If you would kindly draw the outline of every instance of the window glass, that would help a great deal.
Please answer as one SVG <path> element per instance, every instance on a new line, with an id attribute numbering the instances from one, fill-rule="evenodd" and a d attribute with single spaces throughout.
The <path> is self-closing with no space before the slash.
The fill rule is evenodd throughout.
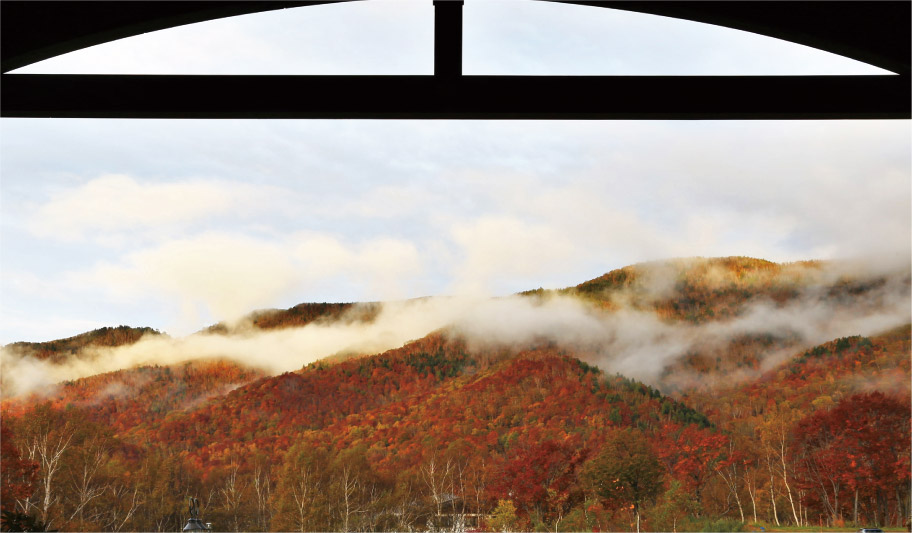
<path id="1" fill-rule="evenodd" d="M 433 74 L 433 6 L 431 2 L 414 2 L 399 0 L 371 0 L 309 6 L 225 18 L 162 30 L 82 49 L 21 68 L 18 73 L 176 74 L 309 74 L 314 75 Z"/>
<path id="2" fill-rule="evenodd" d="M 882 69 L 824 51 L 778 39 L 729 28 L 679 19 L 597 7 L 519 0 L 467 0 L 464 9 L 464 74 L 484 75 L 797 75 L 886 74 Z"/>

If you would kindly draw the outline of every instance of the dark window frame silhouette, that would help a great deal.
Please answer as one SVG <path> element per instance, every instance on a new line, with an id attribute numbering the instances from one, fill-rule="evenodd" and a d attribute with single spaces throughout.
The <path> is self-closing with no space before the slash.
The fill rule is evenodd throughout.
<path id="1" fill-rule="evenodd" d="M 434 75 L 421 76 L 108 75 L 13 74 L 9 71 L 56 55 L 140 33 L 241 14 L 354 0 L 138 2 L 110 1 L 37 2 L 8 0 L 0 1 L 0 51 L 2 55 L 0 117 L 143 118 L 416 119 L 535 119 L 539 120 L 688 119 L 912 119 L 910 64 L 911 1 L 801 1 L 775 2 L 543 0 L 601 8 L 623 9 L 725 26 L 795 42 L 862 61 L 894 73 L 885 75 L 805 76 L 467 76 L 462 73 L 462 0 L 435 0 Z"/>

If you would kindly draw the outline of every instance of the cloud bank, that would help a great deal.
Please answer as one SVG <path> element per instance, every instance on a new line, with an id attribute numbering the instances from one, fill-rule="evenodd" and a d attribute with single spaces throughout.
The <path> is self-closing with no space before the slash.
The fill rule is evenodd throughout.
<path id="1" fill-rule="evenodd" d="M 819 272 L 799 297 L 783 305 L 766 300 L 753 303 L 734 319 L 697 324 L 661 320 L 655 313 L 626 307 L 606 313 L 575 297 L 550 294 L 543 297 L 443 297 L 386 303 L 371 323 L 342 319 L 329 323 L 314 323 L 298 328 L 267 330 L 239 327 L 230 335 L 196 334 L 181 338 L 147 337 L 132 345 L 116 348 L 93 348 L 61 365 L 17 356 L 5 348 L 2 352 L 4 395 L 15 395 L 38 390 L 49 390 L 58 382 L 139 365 L 167 365 L 195 359 L 224 358 L 273 373 L 296 370 L 309 363 L 339 353 L 372 354 L 392 349 L 440 330 L 467 340 L 470 346 L 521 349 L 545 340 L 575 352 L 609 373 L 617 373 L 655 385 L 660 385 L 663 372 L 688 352 L 722 346 L 741 335 L 768 334 L 796 339 L 794 346 L 788 348 L 788 354 L 842 336 L 875 334 L 910 322 L 909 269 L 892 272 L 884 282 L 848 301 L 837 302 L 827 295 L 833 281 L 846 273 L 844 267 Z M 765 369 L 779 363 L 785 354 L 774 351 L 762 354 Z"/>
<path id="2" fill-rule="evenodd" d="M 270 239 L 258 239 L 244 235 L 212 232 L 188 238 L 172 240 L 128 254 L 125 259 L 115 263 L 102 263 L 89 270 L 71 275 L 70 284 L 103 287 L 111 298 L 122 300 L 161 298 L 166 302 L 179 302 L 184 324 L 198 323 L 201 315 L 213 316 L 218 321 L 235 321 L 251 310 L 270 306 L 284 295 L 305 290 L 311 286 L 332 278 L 347 278 L 351 281 L 371 285 L 374 290 L 391 298 L 399 297 L 399 283 L 420 271 L 422 260 L 412 243 L 389 238 L 380 238 L 358 243 L 347 243 L 329 235 L 304 233 Z"/>
<path id="3" fill-rule="evenodd" d="M 781 261 L 871 256 L 908 264 L 912 239 L 912 205 L 908 127 L 895 121 L 829 122 L 543 122 L 199 121 L 179 123 L 138 121 L 41 123 L 22 121 L 3 126 L 3 219 L 0 342 L 55 339 L 79 333 L 46 321 L 48 313 L 105 324 L 147 325 L 179 335 L 260 307 L 287 307 L 300 302 L 385 300 L 454 293 L 502 295 L 532 288 L 566 286 L 628 264 L 671 257 L 743 255 Z M 44 327 L 18 328 L 23 316 Z"/>
<path id="4" fill-rule="evenodd" d="M 194 179 L 171 183 L 142 181 L 126 174 L 108 174 L 91 179 L 79 186 L 57 191 L 33 213 L 28 222 L 31 230 L 36 236 L 68 241 L 102 237 L 103 242 L 117 236 L 166 228 L 181 228 L 209 217 L 249 211 L 247 207 L 265 199 L 271 193 L 268 189 L 250 184 L 232 183 L 223 181 Z"/>

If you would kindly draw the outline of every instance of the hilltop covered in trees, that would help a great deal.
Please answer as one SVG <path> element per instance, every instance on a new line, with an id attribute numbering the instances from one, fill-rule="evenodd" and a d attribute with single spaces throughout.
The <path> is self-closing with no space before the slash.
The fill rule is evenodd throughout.
<path id="1" fill-rule="evenodd" d="M 138 328 L 122 325 L 115 327 L 104 327 L 68 338 L 45 342 L 20 342 L 12 343 L 3 347 L 4 350 L 9 350 L 20 356 L 30 356 L 39 359 L 47 359 L 53 362 L 60 362 L 88 347 L 115 347 L 134 343 L 147 335 L 158 335 L 162 333 L 152 328 L 146 327 Z"/>
<path id="2" fill-rule="evenodd" d="M 315 363 L 275 377 L 225 360 L 126 369 L 61 384 L 51 396 L 14 398 L 3 402 L 3 520 L 26 520 L 55 529 L 164 531 L 184 527 L 186 496 L 199 497 L 204 518 L 224 530 L 504 530 L 735 530 L 753 525 L 900 525 L 909 514 L 910 325 L 876 335 L 845 337 L 787 353 L 777 365 L 757 355 L 772 346 L 788 351 L 793 339 L 749 337 L 674 361 L 657 387 L 592 366 L 598 355 L 543 339 L 523 346 L 478 345 L 444 330 L 381 354 Z M 652 310 L 665 320 L 700 324 L 740 315 L 752 299 L 784 303 L 797 297 L 818 264 L 790 266 L 739 258 L 660 265 L 662 272 L 632 266 L 567 290 L 600 305 L 608 313 L 622 305 Z M 297 320 L 331 320 L 342 315 L 344 307 L 301 307 L 271 312 L 258 327 Z M 819 298 L 847 306 L 846 294 L 870 294 L 877 285 L 836 278 Z M 734 368 L 751 369 L 735 381 L 717 380 Z M 683 372 L 707 381 L 689 383 L 669 379 Z"/>

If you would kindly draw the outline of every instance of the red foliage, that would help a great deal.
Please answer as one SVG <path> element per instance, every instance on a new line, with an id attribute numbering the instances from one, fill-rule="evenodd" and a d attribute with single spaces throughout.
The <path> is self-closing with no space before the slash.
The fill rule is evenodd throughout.
<path id="1" fill-rule="evenodd" d="M 672 476 L 682 482 L 686 488 L 699 498 L 701 492 L 707 481 L 714 473 L 717 468 L 722 466 L 727 458 L 725 455 L 728 448 L 729 438 L 725 435 L 712 430 L 691 425 L 683 426 L 679 424 L 670 423 L 664 425 L 654 442 L 657 457 L 664 463 Z"/>
<path id="2" fill-rule="evenodd" d="M 910 481 L 910 398 L 888 396 L 879 392 L 844 397 L 833 409 L 814 413 L 798 422 L 793 431 L 795 437 L 790 450 L 796 465 L 799 483 L 813 493 L 810 503 L 816 504 L 836 520 L 848 513 L 849 495 L 858 492 L 863 502 L 879 502 L 892 495 L 908 489 Z"/>
<path id="3" fill-rule="evenodd" d="M 577 474 L 578 467 L 590 455 L 590 451 L 581 445 L 581 437 L 577 435 L 567 435 L 560 441 L 552 439 L 541 442 L 524 442 L 513 447 L 496 470 L 493 482 L 489 485 L 489 496 L 492 501 L 507 495 L 522 512 L 529 513 L 535 510 L 548 514 L 558 512 L 570 499 L 573 491 L 578 491 Z"/>
<path id="4" fill-rule="evenodd" d="M 0 483 L 0 510 L 7 511 L 15 510 L 16 500 L 28 498 L 32 493 L 34 484 L 38 469 L 38 464 L 22 458 L 13 441 L 13 435 L 7 424 L 2 424 L 0 428 L 0 462 L 2 462 L 2 483 Z"/>

